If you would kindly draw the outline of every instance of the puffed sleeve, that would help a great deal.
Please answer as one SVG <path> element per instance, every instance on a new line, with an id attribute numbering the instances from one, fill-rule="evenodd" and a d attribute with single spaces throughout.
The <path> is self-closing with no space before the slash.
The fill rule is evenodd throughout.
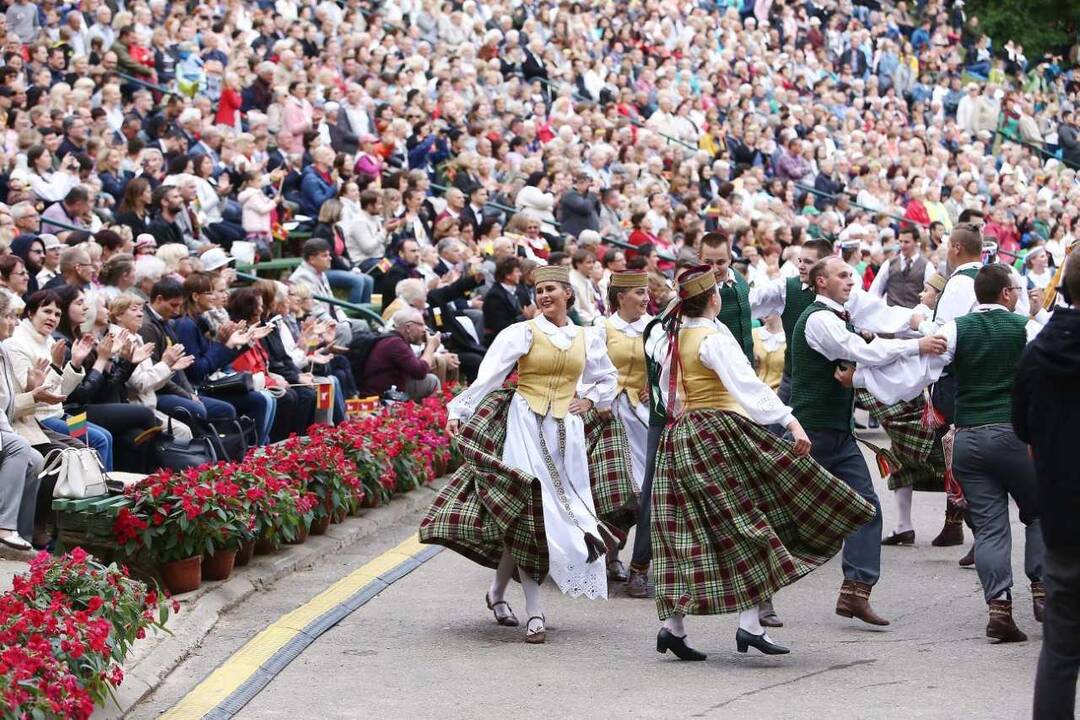
<path id="1" fill-rule="evenodd" d="M 734 337 L 726 327 L 720 326 L 716 334 L 708 336 L 701 344 L 698 356 L 704 365 L 716 372 L 726 389 L 742 406 L 753 421 L 762 425 L 779 424 L 785 427 L 794 420 L 790 408 L 781 401 L 773 390 L 758 377 Z"/>
<path id="2" fill-rule="evenodd" d="M 581 398 L 591 400 L 595 406 L 601 409 L 609 408 L 614 399 L 617 385 L 617 371 L 611 362 L 607 352 L 605 336 L 594 328 L 586 329 L 586 363 L 578 389 L 578 393 Z"/>
<path id="3" fill-rule="evenodd" d="M 532 343 L 532 334 L 527 322 L 521 322 L 510 326 L 498 334 L 485 355 L 478 369 L 477 376 L 469 388 L 452 400 L 448 405 L 448 417 L 453 420 L 468 420 L 486 395 L 500 386 L 515 366 L 518 360 L 528 352 Z"/>

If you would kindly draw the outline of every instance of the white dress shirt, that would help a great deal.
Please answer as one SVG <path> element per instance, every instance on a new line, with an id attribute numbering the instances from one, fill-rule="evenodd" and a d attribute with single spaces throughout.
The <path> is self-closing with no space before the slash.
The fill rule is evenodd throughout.
<path id="1" fill-rule="evenodd" d="M 888 305 L 884 300 L 856 287 L 852 291 L 844 308 L 850 315 L 852 324 L 858 329 L 879 334 L 902 334 L 910 329 L 910 319 L 917 310 Z M 750 289 L 750 300 L 753 317 L 760 319 L 774 314 L 781 315 L 785 309 L 787 284 L 786 280 L 781 280 Z M 801 283 L 802 290 L 810 287 L 805 283 Z"/>
<path id="2" fill-rule="evenodd" d="M 837 313 L 845 312 L 844 307 L 825 296 L 817 295 L 816 301 L 829 307 L 834 312 L 815 312 L 808 317 L 805 326 L 805 338 L 811 348 L 830 360 L 845 360 L 868 366 L 878 366 L 887 364 L 900 357 L 907 355 L 917 355 L 919 351 L 919 341 L 915 339 L 906 340 L 877 338 L 868 343 L 863 337 L 847 330 L 845 323 Z"/>
<path id="3" fill-rule="evenodd" d="M 921 253 L 917 252 L 912 258 L 908 259 L 901 255 L 892 258 L 881 266 L 870 287 L 868 292 L 873 296 L 881 298 L 885 297 L 887 290 L 887 283 L 892 267 L 895 263 L 900 263 L 901 272 L 909 265 L 915 262 L 921 257 Z M 923 280 L 924 284 L 935 274 L 936 270 L 931 262 L 927 262 L 924 269 L 924 276 Z"/>

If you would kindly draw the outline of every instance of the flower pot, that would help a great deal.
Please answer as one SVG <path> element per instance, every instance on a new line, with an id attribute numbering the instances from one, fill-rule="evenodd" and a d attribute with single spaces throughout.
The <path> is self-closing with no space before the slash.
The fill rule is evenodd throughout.
<path id="1" fill-rule="evenodd" d="M 331 517 L 331 521 L 335 524 L 339 524 L 343 522 L 348 515 L 346 508 L 339 508 Z"/>
<path id="2" fill-rule="evenodd" d="M 291 540 L 287 540 L 285 544 L 296 545 L 303 544 L 307 540 L 309 533 L 309 529 L 307 523 L 302 523 L 295 537 Z"/>
<path id="3" fill-rule="evenodd" d="M 276 539 L 272 537 L 261 537 L 254 542 L 254 555 L 259 556 L 271 554 L 278 549 L 278 543 Z"/>
<path id="4" fill-rule="evenodd" d="M 166 587 L 171 594 L 175 595 L 193 591 L 200 586 L 202 578 L 201 568 L 202 564 L 202 555 L 160 565 L 159 570 Z"/>
<path id="5" fill-rule="evenodd" d="M 232 572 L 237 554 L 237 549 L 217 549 L 213 555 L 208 554 L 204 555 L 202 565 L 202 575 L 204 580 L 211 581 L 219 581 L 228 579 Z"/>
<path id="6" fill-rule="evenodd" d="M 313 519 L 310 528 L 310 535 L 322 535 L 326 533 L 331 521 L 331 517 L 328 514 L 321 517 Z"/>
<path id="7" fill-rule="evenodd" d="M 234 567 L 239 567 L 246 566 L 251 560 L 254 554 L 255 546 L 255 540 L 250 540 L 242 543 L 235 557 Z"/>

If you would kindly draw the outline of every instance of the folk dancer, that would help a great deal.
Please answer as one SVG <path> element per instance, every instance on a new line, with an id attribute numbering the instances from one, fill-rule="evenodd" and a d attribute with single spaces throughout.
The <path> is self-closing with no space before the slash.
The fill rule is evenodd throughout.
<path id="1" fill-rule="evenodd" d="M 812 442 L 811 456 L 874 506 L 874 517 L 845 540 L 842 558 L 844 579 L 836 607 L 837 615 L 856 618 L 873 625 L 888 625 L 889 621 L 875 613 L 869 603 L 869 596 L 880 575 L 882 515 L 879 502 L 868 470 L 853 433 L 854 390 L 840 379 L 854 372 L 854 363 L 866 366 L 884 365 L 904 355 L 941 353 L 945 342 L 937 337 L 903 340 L 877 338 L 870 342 L 854 332 L 845 304 L 849 301 L 855 281 L 851 266 L 833 255 L 818 262 L 809 270 L 808 279 L 818 295 L 797 322 L 789 342 L 792 348 L 792 377 L 791 404 L 795 417 L 803 424 Z"/>
<path id="2" fill-rule="evenodd" d="M 606 598 L 607 588 L 604 565 L 607 535 L 597 517 L 590 487 L 590 466 L 581 416 L 593 407 L 607 409 L 614 397 L 617 377 L 601 338 L 571 323 L 567 314 L 574 301 L 566 266 L 547 266 L 535 271 L 536 303 L 542 315 L 510 326 L 496 337 L 481 364 L 476 381 L 448 405 L 448 432 L 455 436 L 465 461 L 431 506 L 420 527 L 420 542 L 442 544 L 497 572 L 485 599 L 499 625 L 517 626 L 518 622 L 504 595 L 516 571 L 525 594 L 528 617 L 525 642 L 542 644 L 547 637 L 539 584 L 549 575 L 563 592 L 573 597 Z M 498 389 L 515 366 L 519 375 L 516 390 Z"/>
<path id="3" fill-rule="evenodd" d="M 648 274 L 643 271 L 627 271 L 612 274 L 608 286 L 608 305 L 614 312 L 593 330 L 603 336 L 609 357 L 617 371 L 616 394 L 609 421 L 617 423 L 627 439 L 632 472 L 633 494 L 639 497 L 645 476 L 649 421 L 648 390 L 643 334 L 652 317 L 646 313 L 648 301 Z M 608 557 L 608 579 L 620 582 L 629 580 L 616 548 Z M 620 527 L 622 518 L 618 514 L 610 520 Z M 594 486 L 594 500 L 601 506 L 601 500 Z M 627 527 L 636 521 L 636 507 Z M 612 507 L 624 507 L 623 502 L 616 502 Z"/>
<path id="4" fill-rule="evenodd" d="M 684 616 L 739 612 L 736 648 L 742 653 L 752 646 L 766 654 L 786 654 L 788 649 L 773 642 L 759 622 L 759 604 L 825 562 L 839 550 L 844 537 L 873 518 L 875 508 L 809 458 L 810 440 L 791 412 L 756 375 L 729 329 L 716 321 L 722 303 L 709 265 L 685 272 L 679 283 L 679 303 L 668 331 L 661 387 L 666 389 L 669 425 L 662 433 L 652 491 L 652 538 L 655 552 L 656 604 L 663 626 L 657 636 L 657 651 L 671 651 L 682 660 L 704 660 L 707 656 L 687 645 Z M 782 423 L 794 437 L 793 443 L 770 434 L 764 424 Z"/>
<path id="5" fill-rule="evenodd" d="M 1043 326 L 1014 312 L 1018 298 L 1027 288 L 1014 277 L 1007 266 L 994 262 L 979 269 L 972 283 L 978 303 L 973 311 L 946 323 L 938 333 L 948 346 L 942 355 L 922 359 L 923 377 L 917 379 L 917 386 L 936 381 L 948 367 L 955 382 L 953 422 L 956 429 L 951 469 L 963 492 L 975 538 L 975 564 L 990 613 L 985 635 L 1001 642 L 1018 642 L 1028 639 L 1013 621 L 1012 606 L 1011 531 L 1009 513 L 1009 497 L 1017 503 L 1021 522 L 1025 525 L 1025 572 L 1030 580 L 1035 620 L 1042 622 L 1045 597 L 1042 581 L 1044 546 L 1040 526 L 1034 465 L 1025 443 L 1018 438 L 1012 426 L 1012 396 L 1016 368 L 1027 343 Z M 908 373 L 890 367 L 870 374 L 890 375 L 894 382 Z"/>

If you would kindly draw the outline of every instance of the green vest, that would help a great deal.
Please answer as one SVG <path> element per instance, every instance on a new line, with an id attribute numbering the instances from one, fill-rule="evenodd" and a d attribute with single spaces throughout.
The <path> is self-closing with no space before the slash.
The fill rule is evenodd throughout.
<path id="1" fill-rule="evenodd" d="M 1006 310 L 995 310 L 973 312 L 955 319 L 957 332 L 955 357 L 951 366 L 957 382 L 954 417 L 956 427 L 969 427 L 990 424 L 1011 422 L 1011 399 L 1016 366 L 1026 345 L 1026 318 Z"/>
<path id="2" fill-rule="evenodd" d="M 838 365 L 810 347 L 805 336 L 805 328 L 808 318 L 813 314 L 820 311 L 833 312 L 831 308 L 819 302 L 813 302 L 805 310 L 794 327 L 794 331 L 788 339 L 788 345 L 791 349 L 792 371 L 790 404 L 794 415 L 806 430 L 836 430 L 851 433 L 853 426 L 854 390 L 839 383 L 833 375 Z M 849 321 L 846 325 L 849 332 L 855 332 Z"/>
<path id="3" fill-rule="evenodd" d="M 735 279 L 732 285 L 721 284 L 718 289 L 721 297 L 721 307 L 717 320 L 729 329 L 737 342 L 741 345 L 748 360 L 753 366 L 753 344 L 751 310 L 749 298 L 749 286 L 746 280 L 739 272 L 732 270 Z"/>
<path id="4" fill-rule="evenodd" d="M 785 337 L 789 339 L 793 336 L 795 327 L 806 308 L 810 306 L 814 301 L 816 294 L 811 288 L 802 289 L 802 282 L 798 276 L 786 280 L 785 306 L 781 315 L 782 325 L 785 333 Z M 788 340 L 785 349 L 783 374 L 791 377 L 791 344 Z"/>
<path id="5" fill-rule="evenodd" d="M 950 275 L 945 284 L 939 297 L 939 299 L 944 296 L 945 289 L 947 288 L 949 282 L 957 275 L 962 275 L 974 279 L 978 273 L 978 269 L 974 268 L 966 268 Z M 933 320 L 937 320 L 937 310 L 940 304 L 940 303 L 934 308 Z"/>
<path id="6" fill-rule="evenodd" d="M 664 358 L 654 359 L 646 351 L 645 356 L 647 381 L 649 389 L 649 426 L 663 428 L 667 422 L 666 408 L 663 401 L 660 382 Z M 661 310 L 646 326 L 642 335 L 642 342 L 646 344 L 654 329 L 659 328 L 663 332 L 663 326 L 669 319 L 669 307 Z"/>

